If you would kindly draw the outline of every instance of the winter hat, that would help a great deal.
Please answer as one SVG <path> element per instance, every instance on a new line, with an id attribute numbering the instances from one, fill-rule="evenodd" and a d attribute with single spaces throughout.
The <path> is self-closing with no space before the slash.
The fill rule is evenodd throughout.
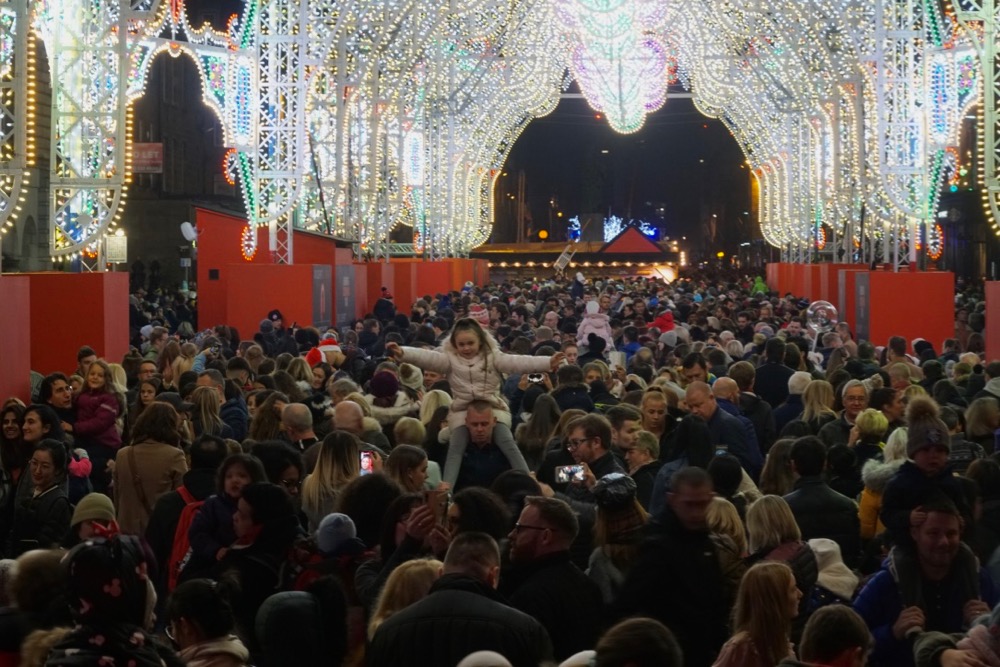
<path id="1" fill-rule="evenodd" d="M 401 363 L 399 369 L 399 381 L 406 387 L 413 390 L 418 391 L 423 388 L 423 375 L 419 368 L 409 363 Z"/>
<path id="2" fill-rule="evenodd" d="M 76 526 L 86 521 L 93 520 L 108 523 L 116 520 L 116 513 L 111 499 L 107 496 L 101 493 L 89 493 L 82 498 L 77 504 L 72 516 L 70 526 Z"/>
<path id="3" fill-rule="evenodd" d="M 305 359 L 311 368 L 316 366 L 326 360 L 326 352 L 340 352 L 341 350 L 335 338 L 327 338 L 320 342 L 318 346 L 313 348 L 305 355 Z"/>
<path id="4" fill-rule="evenodd" d="M 339 513 L 331 513 L 322 519 L 317 530 L 316 538 L 319 551 L 325 554 L 335 553 L 344 544 L 358 536 L 355 524 L 349 516 Z"/>
<path id="5" fill-rule="evenodd" d="M 939 416 L 939 410 L 937 405 L 930 397 L 919 396 L 912 398 L 906 409 L 907 434 L 907 457 L 912 458 L 915 453 L 924 448 L 932 446 L 946 448 L 950 453 L 951 449 L 949 430 Z"/>
<path id="6" fill-rule="evenodd" d="M 585 283 L 585 278 L 581 272 L 577 272 L 575 277 L 576 281 L 581 283 Z"/>
<path id="7" fill-rule="evenodd" d="M 591 300 L 587 302 L 586 306 L 586 310 L 587 314 L 593 315 L 598 313 L 599 309 L 599 302 Z"/>
<path id="8" fill-rule="evenodd" d="M 261 333 L 266 334 L 274 332 L 274 325 L 270 319 L 265 319 L 261 321 L 259 328 Z"/>
<path id="9" fill-rule="evenodd" d="M 394 396 L 399 390 L 399 382 L 396 376 L 392 373 L 388 371 L 381 371 L 374 374 L 369 384 L 369 388 L 373 396 L 377 398 L 388 398 Z"/>
<path id="10" fill-rule="evenodd" d="M 285 320 L 280 311 L 281 310 L 275 309 L 268 313 L 268 319 L 273 323 L 274 321 L 281 320 Z"/>
<path id="11" fill-rule="evenodd" d="M 835 541 L 825 538 L 817 538 L 807 541 L 813 551 L 816 558 L 818 573 L 817 584 L 835 594 L 844 600 L 851 600 L 859 583 L 859 579 L 843 562 L 839 545 Z"/>
<path id="12" fill-rule="evenodd" d="M 147 324 L 140 328 L 140 333 L 143 338 L 148 339 L 150 338 L 153 329 L 152 325 Z"/>
<path id="13" fill-rule="evenodd" d="M 666 346 L 672 348 L 676 347 L 677 343 L 677 334 L 675 330 L 671 330 L 661 334 L 659 337 L 659 342 L 662 343 Z"/>
<path id="14" fill-rule="evenodd" d="M 630 476 L 622 473 L 609 473 L 598 480 L 592 488 L 592 492 L 597 502 L 598 507 L 608 510 L 624 509 L 630 507 L 636 496 L 637 484 Z"/>
<path id="15" fill-rule="evenodd" d="M 381 298 L 390 300 L 393 298 L 390 292 L 387 287 L 383 286 L 381 288 Z"/>
<path id="16" fill-rule="evenodd" d="M 488 327 L 490 323 L 489 314 L 485 306 L 481 304 L 472 304 L 469 308 L 468 316 L 478 322 L 482 327 Z"/>

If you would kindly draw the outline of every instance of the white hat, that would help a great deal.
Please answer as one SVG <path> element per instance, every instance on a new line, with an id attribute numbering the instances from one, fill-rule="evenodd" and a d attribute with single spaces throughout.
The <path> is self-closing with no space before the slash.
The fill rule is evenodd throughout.
<path id="1" fill-rule="evenodd" d="M 461 660 L 456 667 L 513 667 L 511 662 L 500 654 L 493 651 L 484 651 L 475 651 Z"/>
<path id="2" fill-rule="evenodd" d="M 818 573 L 817 584 L 848 601 L 852 599 L 859 583 L 859 579 L 843 562 L 839 545 L 835 541 L 825 538 L 815 538 L 808 541 L 809 545 L 816 557 Z"/>

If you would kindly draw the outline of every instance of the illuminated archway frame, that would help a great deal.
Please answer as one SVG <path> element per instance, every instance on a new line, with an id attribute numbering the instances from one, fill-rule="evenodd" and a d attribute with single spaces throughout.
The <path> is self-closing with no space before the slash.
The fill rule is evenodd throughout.
<path id="1" fill-rule="evenodd" d="M 575 25 L 558 25 L 552 3 L 469 1 L 456 8 L 396 0 L 390 12 L 375 2 L 251 2 L 225 33 L 188 26 L 182 0 L 133 0 L 122 10 L 119 1 L 45 0 L 31 3 L 31 21 L 46 43 L 53 71 L 53 182 L 54 258 L 91 250 L 121 215 L 129 173 L 129 101 L 141 91 L 150 55 L 164 48 L 199 59 L 206 101 L 220 114 L 252 225 L 272 224 L 275 261 L 292 261 L 289 227 L 293 223 L 356 236 L 384 256 L 386 236 L 399 221 L 411 223 L 430 257 L 461 255 L 488 234 L 492 219 L 491 187 L 511 145 L 528 121 L 553 109 L 580 32 Z M 976 16 L 990 3 L 960 2 L 957 14 L 918 0 L 837 0 L 821 4 L 784 0 L 761 7 L 749 2 L 712 15 L 702 3 L 675 3 L 642 28 L 641 38 L 676 47 L 677 77 L 692 89 L 699 109 L 726 122 L 760 180 L 765 237 L 795 259 L 805 259 L 817 225 L 826 225 L 849 249 L 865 236 L 872 246 L 914 234 L 934 210 L 947 149 L 956 143 L 957 120 L 978 96 L 982 72 L 968 73 L 969 53 L 983 59 L 996 40 L 989 23 L 985 45 L 975 40 Z M 1 136 L 0 215 L 8 221 L 22 195 L 29 154 L 33 78 L 31 67 L 7 87 L 22 94 L 0 93 L 0 105 L 23 140 Z M 27 38 L 14 24 L 14 63 L 27 59 Z M 27 13 L 27 0 L 0 0 L 8 14 Z M 599 36 L 613 46 L 636 35 L 624 30 Z M 621 8 L 627 4 L 563 0 L 562 5 Z M 864 231 L 859 228 L 862 201 L 869 216 Z M 996 115 L 988 108 L 986 126 L 995 130 Z M 320 108 L 329 114 L 325 128 L 316 119 Z M 645 90 L 639 98 L 657 101 L 657 91 Z M 915 116 L 917 103 L 929 112 Z"/>

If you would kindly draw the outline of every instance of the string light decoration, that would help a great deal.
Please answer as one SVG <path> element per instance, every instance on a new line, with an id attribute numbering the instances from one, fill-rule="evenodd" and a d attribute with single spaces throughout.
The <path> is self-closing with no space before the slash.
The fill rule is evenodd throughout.
<path id="1" fill-rule="evenodd" d="M 811 261 L 818 250 L 866 262 L 896 260 L 909 251 L 905 238 L 940 238 L 932 218 L 943 185 L 954 186 L 963 167 L 956 155 L 962 118 L 975 105 L 981 109 L 984 202 L 994 221 L 1000 209 L 1000 148 L 995 85 L 981 101 L 983 82 L 997 81 L 995 0 L 825 0 L 754 3 L 639 0 L 556 0 L 552 3 L 481 0 L 429 3 L 418 0 L 247 0 L 222 30 L 190 24 L 185 0 L 0 0 L 0 229 L 10 228 L 17 216 L 35 153 L 34 39 L 41 38 L 50 60 L 53 88 L 50 211 L 53 258 L 89 257 L 122 218 L 131 172 L 131 104 L 145 92 L 150 64 L 161 55 L 191 58 L 201 78 L 202 100 L 220 119 L 227 149 L 222 171 L 243 197 L 249 222 L 240 247 L 248 261 L 256 256 L 257 229 L 269 224 L 272 256 L 279 262 L 292 261 L 292 225 L 348 238 L 376 259 L 388 259 L 390 236 L 407 235 L 426 259 L 464 255 L 488 238 L 493 225 L 496 184 L 510 149 L 530 121 L 551 112 L 574 78 L 588 102 L 620 133 L 634 132 L 668 99 L 668 83 L 687 87 L 699 112 L 722 121 L 739 145 L 759 187 L 761 231 L 788 261 Z"/>

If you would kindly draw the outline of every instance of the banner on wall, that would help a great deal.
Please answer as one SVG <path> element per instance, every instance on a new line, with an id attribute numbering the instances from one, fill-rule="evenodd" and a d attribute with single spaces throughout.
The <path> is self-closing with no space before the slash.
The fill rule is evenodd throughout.
<path id="1" fill-rule="evenodd" d="M 333 296 L 331 291 L 332 279 L 332 267 L 328 265 L 313 265 L 312 282 L 313 326 L 323 330 L 331 325 L 333 314 Z"/>
<path id="2" fill-rule="evenodd" d="M 356 307 L 355 292 L 355 266 L 339 264 L 335 268 L 335 317 L 335 323 L 338 328 L 348 326 L 354 317 Z"/>

